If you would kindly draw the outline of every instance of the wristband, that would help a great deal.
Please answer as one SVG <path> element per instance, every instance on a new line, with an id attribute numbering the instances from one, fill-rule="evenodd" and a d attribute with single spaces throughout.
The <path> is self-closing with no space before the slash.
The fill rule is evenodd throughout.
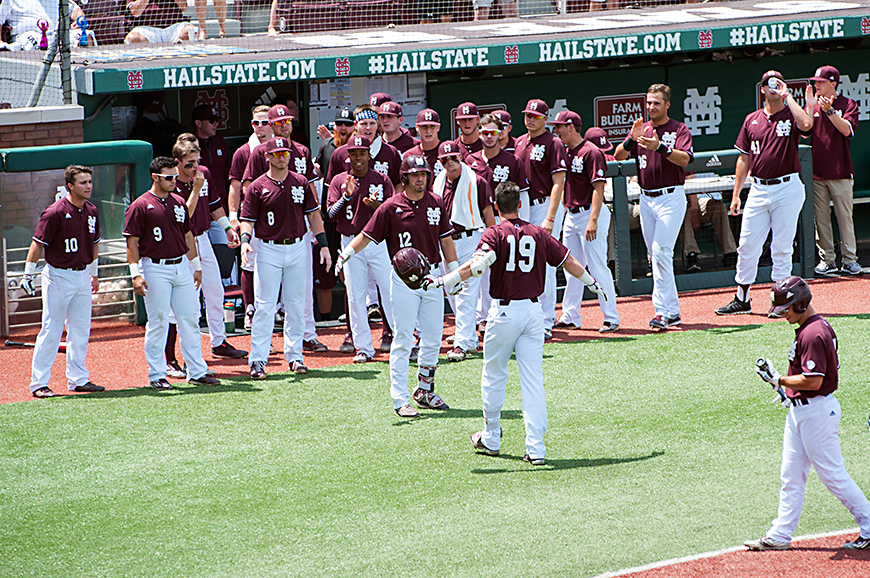
<path id="1" fill-rule="evenodd" d="M 628 137 L 622 142 L 623 148 L 626 152 L 630 152 L 634 149 L 637 144 L 637 142 L 629 137 Z"/>
<path id="2" fill-rule="evenodd" d="M 231 221 L 238 220 L 238 211 L 229 211 L 229 220 Z"/>
<path id="3" fill-rule="evenodd" d="M 577 279 L 584 283 L 584 285 L 589 286 L 593 285 L 595 283 L 595 279 L 587 272 L 589 271 L 584 271 L 583 275 L 582 275 Z"/>
<path id="4" fill-rule="evenodd" d="M 24 273 L 27 275 L 35 275 L 36 273 L 36 263 L 27 261 L 24 268 Z"/>
<path id="5" fill-rule="evenodd" d="M 554 219 L 547 217 L 546 220 L 550 222 L 554 223 Z"/>
<path id="6" fill-rule="evenodd" d="M 447 266 L 450 267 L 451 264 L 457 264 L 457 269 L 452 270 L 447 274 L 441 277 L 442 283 L 444 287 L 453 287 L 462 282 L 462 279 L 459 273 L 458 268 L 458 262 L 453 262 Z"/>
<path id="7" fill-rule="evenodd" d="M 663 142 L 657 147 L 656 152 L 663 155 L 668 156 L 672 151 L 671 147 L 668 146 Z"/>
<path id="8" fill-rule="evenodd" d="M 89 270 L 90 276 L 97 277 L 98 277 L 98 261 L 99 260 L 95 259 L 90 263 L 89 268 Z"/>
<path id="9" fill-rule="evenodd" d="M 142 276 L 142 275 L 139 268 L 139 264 L 137 263 L 130 263 L 129 266 L 130 271 L 132 280 L 134 278 Z"/>
<path id="10" fill-rule="evenodd" d="M 229 219 L 225 216 L 223 216 L 217 220 L 217 222 L 223 229 L 225 231 L 229 230 L 231 227 Z"/>
<path id="11" fill-rule="evenodd" d="M 199 257 L 200 256 L 197 256 L 190 260 L 190 262 L 194 269 L 194 271 L 201 271 L 202 269 L 201 263 Z"/>
<path id="12" fill-rule="evenodd" d="M 836 111 L 832 108 L 831 108 L 826 111 L 825 112 L 827 116 L 832 116 L 834 115 Z"/>
<path id="13" fill-rule="evenodd" d="M 324 232 L 322 232 L 317 234 L 316 233 L 315 237 L 317 244 L 322 248 L 327 247 L 328 243 L 327 238 Z"/>
<path id="14" fill-rule="evenodd" d="M 250 243 L 252 239 L 252 235 L 250 233 L 244 232 L 243 232 L 240 237 L 241 243 Z"/>

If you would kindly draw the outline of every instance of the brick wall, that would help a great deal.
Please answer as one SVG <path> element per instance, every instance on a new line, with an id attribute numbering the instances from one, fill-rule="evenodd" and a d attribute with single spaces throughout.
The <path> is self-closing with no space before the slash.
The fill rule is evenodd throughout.
<path id="1" fill-rule="evenodd" d="M 33 123 L 26 123 L 10 125 L 0 125 L 0 149 L 30 146 L 40 146 L 64 144 L 75 144 L 83 142 L 83 125 L 81 121 L 61 121 L 59 122 Z"/>

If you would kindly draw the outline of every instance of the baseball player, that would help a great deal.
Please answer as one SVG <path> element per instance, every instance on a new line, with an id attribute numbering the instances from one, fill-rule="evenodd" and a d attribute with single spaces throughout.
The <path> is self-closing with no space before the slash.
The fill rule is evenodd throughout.
<path id="1" fill-rule="evenodd" d="M 539 299 L 544 289 L 545 269 L 539 265 L 544 261 L 554 267 L 562 266 L 598 294 L 603 294 L 596 282 L 570 254 L 568 249 L 545 230 L 518 218 L 519 188 L 513 182 L 499 184 L 496 190 L 496 203 L 502 219 L 498 225 L 485 229 L 474 257 L 456 270 L 442 277 L 425 279 L 424 288 L 450 286 L 481 275 L 488 266 L 491 270 L 490 290 L 493 298 L 484 339 L 484 361 L 481 384 L 485 425 L 484 430 L 471 435 L 472 445 L 485 455 L 499 456 L 501 440 L 500 414 L 504 403 L 509 360 L 515 352 L 519 371 L 526 438 L 525 461 L 534 465 L 544 465 L 546 450 L 543 438 L 547 428 L 547 415 L 542 371 L 544 317 Z"/>
<path id="2" fill-rule="evenodd" d="M 383 103 L 393 101 L 390 95 L 386 93 L 382 92 L 377 92 L 370 95 L 368 99 L 369 104 L 376 109 L 380 107 Z"/>
<path id="3" fill-rule="evenodd" d="M 463 157 L 473 153 L 478 152 L 483 148 L 483 144 L 479 136 L 478 132 L 480 116 L 476 105 L 471 102 L 465 102 L 457 106 L 456 121 L 460 131 L 460 136 L 454 141 L 457 147 L 459 147 Z"/>
<path id="4" fill-rule="evenodd" d="M 502 149 L 503 150 L 514 155 L 515 149 L 516 139 L 510 135 L 512 127 L 512 122 L 511 115 L 506 111 L 496 111 L 491 113 L 503 123 L 503 129 L 499 135 L 499 144 Z"/>
<path id="5" fill-rule="evenodd" d="M 772 233 L 770 248 L 772 263 L 771 279 L 775 282 L 791 275 L 793 246 L 798 219 L 805 197 L 804 186 L 799 177 L 798 143 L 801 133 L 808 134 L 813 127 L 813 118 L 804 111 L 791 95 L 781 73 L 771 70 L 762 74 L 760 90 L 765 100 L 763 108 L 746 116 L 734 147 L 740 152 L 735 171 L 735 179 L 730 208 L 730 215 L 738 215 L 740 211 L 740 193 L 749 174 L 752 174 L 752 183 L 743 213 L 735 278 L 737 290 L 732 302 L 714 311 L 719 315 L 742 314 L 751 313 L 749 293 L 751 284 L 756 280 L 759 259 L 768 234 Z M 816 101 L 811 87 L 807 86 L 805 93 L 807 109 L 815 109 Z"/>
<path id="6" fill-rule="evenodd" d="M 290 370 L 297 374 L 309 373 L 304 363 L 303 350 L 304 326 L 297 322 L 305 317 L 306 292 L 312 292 L 305 278 L 311 274 L 311 247 L 305 240 L 307 220 L 320 248 L 320 259 L 329 270 L 331 259 L 315 193 L 305 176 L 289 170 L 292 143 L 283 137 L 275 137 L 266 142 L 265 148 L 270 166 L 267 172 L 255 180 L 248 188 L 241 215 L 242 243 L 241 252 L 243 264 L 248 263 L 251 237 L 255 231 L 259 242 L 255 272 L 255 314 L 252 322 L 250 363 L 252 379 L 264 379 L 274 325 L 274 316 L 280 288 L 286 313 L 284 324 L 284 354 Z"/>
<path id="7" fill-rule="evenodd" d="M 432 192 L 443 199 L 444 210 L 448 213 L 453 231 L 452 236 L 458 260 L 464 262 L 470 259 L 478 245 L 484 228 L 495 224 L 492 194 L 488 182 L 462 161 L 461 153 L 454 142 L 448 141 L 439 145 L 439 159 L 445 169 L 435 180 Z M 476 332 L 476 314 L 480 285 L 480 276 L 467 281 L 451 301 L 455 314 L 454 346 L 447 356 L 450 361 L 458 362 L 466 359 L 468 353 L 477 351 L 479 342 Z"/>
<path id="8" fill-rule="evenodd" d="M 357 107 L 354 112 L 356 135 L 368 138 L 371 143 L 370 150 L 372 168 L 388 177 L 395 188 L 400 184 L 401 180 L 399 168 L 401 164 L 401 156 L 397 149 L 383 140 L 379 133 L 378 112 L 374 106 L 365 104 Z M 346 146 L 341 146 L 333 153 L 326 174 L 326 181 L 331 183 L 335 176 L 350 169 L 350 161 Z"/>
<path id="9" fill-rule="evenodd" d="M 815 269 L 815 273 L 820 276 L 831 276 L 837 272 L 830 214 L 830 204 L 832 200 L 838 223 L 842 261 L 841 273 L 859 275 L 864 271 L 857 261 L 856 242 L 853 220 L 853 198 L 854 170 L 850 152 L 850 144 L 859 120 L 859 108 L 857 102 L 837 92 L 840 76 L 838 70 L 832 66 L 821 66 L 809 80 L 813 82 L 817 103 L 813 109 L 807 108 L 807 113 L 813 117 L 813 136 L 812 140 L 814 211 L 817 244 L 821 261 Z"/>
<path id="10" fill-rule="evenodd" d="M 527 200 L 521 193 L 520 218 L 538 224 L 556 238 L 560 237 L 564 215 L 564 207 L 562 202 L 567 166 L 567 158 L 565 146 L 545 127 L 549 111 L 547 103 L 539 99 L 531 99 L 523 110 L 525 126 L 529 131 L 516 141 L 516 156 L 523 164 L 530 184 L 528 204 L 529 208 L 525 209 Z M 542 302 L 544 314 L 544 331 L 546 340 L 552 338 L 552 327 L 555 321 L 556 287 L 556 269 L 548 266 Z"/>
<path id="11" fill-rule="evenodd" d="M 686 213 L 687 201 L 684 188 L 685 174 L 683 169 L 694 157 L 691 133 L 685 124 L 669 118 L 668 113 L 671 103 L 671 88 L 663 84 L 652 84 L 647 91 L 646 106 L 650 121 L 644 122 L 642 117 L 635 120 L 626 139 L 615 149 L 616 160 L 624 160 L 631 156 L 635 157 L 639 185 L 641 190 L 640 203 L 640 218 L 643 237 L 652 261 L 653 288 L 652 297 L 655 315 L 649 324 L 652 329 L 661 330 L 681 324 L 678 296 L 673 268 L 674 248 Z"/>
<path id="12" fill-rule="evenodd" d="M 393 195 L 394 189 L 388 178 L 370 168 L 369 138 L 362 136 L 353 136 L 347 144 L 349 157 L 351 161 L 351 171 L 338 174 L 330 183 L 327 202 L 329 218 L 336 222 L 337 228 L 342 237 L 342 249 L 350 244 L 372 217 L 375 211 L 385 200 Z M 366 301 L 368 287 L 369 271 L 373 274 L 380 292 L 387 297 L 390 293 L 390 262 L 385 245 L 371 245 L 357 252 L 358 257 L 344 266 L 344 278 L 348 294 L 348 313 L 354 345 L 358 348 L 353 360 L 356 364 L 370 362 L 375 354 L 368 319 Z M 393 314 L 389 299 L 384 299 L 384 311 L 392 328 Z"/>
<path id="13" fill-rule="evenodd" d="M 221 381 L 207 374 L 208 368 L 202 356 L 199 326 L 199 303 L 196 290 L 201 283 L 202 268 L 190 226 L 189 214 L 183 199 L 176 194 L 177 160 L 166 157 L 157 157 L 150 165 L 152 185 L 149 190 L 131 203 L 127 210 L 123 234 L 126 238 L 127 254 L 134 291 L 144 298 L 148 318 L 144 346 L 151 387 L 162 390 L 174 387 L 166 380 L 167 367 L 163 357 L 167 334 L 170 305 L 176 314 L 181 347 L 187 367 L 188 382 L 200 385 L 218 385 Z"/>
<path id="14" fill-rule="evenodd" d="M 82 392 L 104 391 L 104 387 L 96 385 L 89 380 L 89 373 L 85 365 L 91 322 L 91 294 L 99 289 L 97 264 L 100 236 L 99 217 L 96 207 L 89 201 L 92 191 L 92 168 L 72 164 L 65 169 L 64 176 L 67 195 L 49 206 L 41 215 L 26 258 L 24 276 L 20 286 L 28 295 L 35 295 L 34 281 L 37 262 L 44 255 L 47 264 L 42 271 L 42 325 L 36 340 L 32 363 L 30 390 L 34 398 L 52 398 L 56 395 L 48 386 L 52 366 L 57 355 L 65 323 L 67 328 L 66 374 L 69 391 Z"/>
<path id="15" fill-rule="evenodd" d="M 417 133 L 420 138 L 420 142 L 404 153 L 403 158 L 412 155 L 423 156 L 427 159 L 428 166 L 432 168 L 432 174 L 429 180 L 430 188 L 434 180 L 443 170 L 443 166 L 438 158 L 439 147 L 441 143 L 438 137 L 438 132 L 441 126 L 439 114 L 432 109 L 423 109 L 417 114 L 416 121 L 416 127 Z"/>
<path id="16" fill-rule="evenodd" d="M 404 119 L 401 105 L 395 102 L 384 102 L 378 109 L 378 118 L 383 140 L 391 145 L 401 153 L 405 152 L 416 145 L 418 141 L 412 137 L 408 131 L 401 126 Z"/>
<path id="17" fill-rule="evenodd" d="M 809 286 L 799 277 L 789 276 L 777 281 L 771 291 L 770 316 L 784 318 L 791 324 L 796 325 L 795 339 L 790 349 L 787 375 L 781 376 L 767 359 L 758 359 L 757 373 L 786 397 L 782 402 L 788 409 L 784 432 L 778 512 L 770 528 L 761 539 L 745 541 L 745 546 L 751 550 L 787 550 L 798 524 L 803 506 L 807 476 L 812 465 L 822 482 L 846 507 L 854 517 L 861 532 L 856 540 L 843 544 L 846 549 L 870 549 L 870 502 L 845 470 L 839 439 L 839 426 L 841 419 L 841 406 L 833 394 L 838 388 L 838 342 L 833 328 L 810 304 L 812 296 Z"/>
<path id="18" fill-rule="evenodd" d="M 402 161 L 401 172 L 405 187 L 403 192 L 390 197 L 380 206 L 361 232 L 340 253 L 336 267 L 340 269 L 352 257 L 363 250 L 372 241 L 378 243 L 385 241 L 391 260 L 401 248 L 413 247 L 421 251 L 432 265 L 432 272 L 436 272 L 441 259 L 439 245 L 450 270 L 455 270 L 458 266 L 449 217 L 440 198 L 428 192 L 429 167 L 423 156 L 408 156 Z M 412 290 L 399 278 L 394 269 L 391 275 L 390 301 L 395 315 L 394 338 L 390 355 L 391 395 L 396 415 L 412 419 L 420 414 L 409 405 L 408 372 L 411 350 L 414 345 L 414 329 L 419 323 L 420 347 L 418 362 L 418 386 L 412 395 L 419 408 L 445 410 L 449 407 L 434 390 L 434 380 L 443 329 L 443 296 L 441 292 Z"/>
<path id="19" fill-rule="evenodd" d="M 611 220 L 610 209 L 603 203 L 607 169 L 604 153 L 594 144 L 585 139 L 582 132 L 582 120 L 579 114 L 569 110 L 558 112 L 555 120 L 548 124 L 555 124 L 555 132 L 567 148 L 568 166 L 564 199 L 566 214 L 562 241 L 583 266 L 601 283 L 604 293 L 597 297 L 605 320 L 598 332 L 609 333 L 619 330 L 619 318 L 616 307 L 615 288 L 610 270 L 607 266 L 607 238 Z M 562 303 L 562 315 L 557 327 L 580 327 L 583 288 L 574 277 L 568 277 Z"/>

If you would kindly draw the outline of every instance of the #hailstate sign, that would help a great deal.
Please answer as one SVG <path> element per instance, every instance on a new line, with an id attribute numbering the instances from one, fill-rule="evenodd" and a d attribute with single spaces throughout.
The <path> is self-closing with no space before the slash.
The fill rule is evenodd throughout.
<path id="1" fill-rule="evenodd" d="M 647 120 L 647 116 L 645 104 L 646 98 L 646 93 L 618 95 L 598 97 L 594 98 L 594 112 L 595 126 L 601 128 L 606 132 L 608 140 L 615 143 L 621 142 L 627 136 L 633 123 L 639 116 Z"/>

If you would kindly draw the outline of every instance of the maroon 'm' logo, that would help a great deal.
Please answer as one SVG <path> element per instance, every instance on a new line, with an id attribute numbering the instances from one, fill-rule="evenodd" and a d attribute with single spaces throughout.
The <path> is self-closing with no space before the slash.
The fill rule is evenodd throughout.
<path id="1" fill-rule="evenodd" d="M 698 42 L 699 48 L 712 48 L 712 30 L 703 30 L 699 31 L 698 38 Z"/>
<path id="2" fill-rule="evenodd" d="M 127 80 L 128 86 L 130 90 L 135 90 L 142 89 L 144 84 L 143 72 L 141 70 L 137 71 L 129 71 L 127 76 Z"/>
<path id="3" fill-rule="evenodd" d="M 506 46 L 504 52 L 505 64 L 514 64 L 518 63 L 519 59 L 519 52 L 517 44 L 512 46 Z"/>
<path id="4" fill-rule="evenodd" d="M 349 58 L 336 58 L 335 65 L 335 71 L 337 76 L 348 76 L 350 72 L 350 67 Z"/>

